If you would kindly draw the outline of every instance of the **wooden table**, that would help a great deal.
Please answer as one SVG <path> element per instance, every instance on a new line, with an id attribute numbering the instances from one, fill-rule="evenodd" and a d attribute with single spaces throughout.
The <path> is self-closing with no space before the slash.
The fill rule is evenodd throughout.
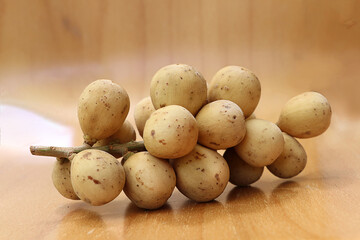
<path id="1" fill-rule="evenodd" d="M 231 0 L 191 1 L 133 1 L 127 4 L 123 1 L 75 1 L 47 2 L 0 0 L 0 235 L 0 239 L 218 239 L 360 239 L 360 67 L 360 10 L 358 1 L 319 1 L 315 4 L 308 1 L 235 1 Z M 178 62 L 188 63 L 198 68 L 209 82 L 216 71 L 227 64 L 243 65 L 256 73 L 262 83 L 262 97 L 256 112 L 257 117 L 276 122 L 281 108 L 289 98 L 302 92 L 313 90 L 323 93 L 332 105 L 333 115 L 331 126 L 326 133 L 313 139 L 301 140 L 308 154 L 308 165 L 300 175 L 290 180 L 277 179 L 266 170 L 261 179 L 250 187 L 237 188 L 230 184 L 216 201 L 199 204 L 188 200 L 176 189 L 165 207 L 155 211 L 144 211 L 134 206 L 123 193 L 114 201 L 104 206 L 93 207 L 83 202 L 67 200 L 58 194 L 51 182 L 51 172 L 55 159 L 31 156 L 28 147 L 32 145 L 74 146 L 82 144 L 82 135 L 76 118 L 76 102 L 83 88 L 96 78 L 110 78 L 125 87 L 131 97 L 131 109 L 128 119 L 133 123 L 133 108 L 140 99 L 148 95 L 151 76 L 162 66 Z"/>
<path id="2" fill-rule="evenodd" d="M 67 125 L 52 121 L 30 111 L 9 105 L 1 105 L 2 139 L 0 164 L 1 174 L 0 220 L 1 224 L 0 239 L 182 239 L 219 239 L 264 238 L 283 239 L 294 238 L 317 239 L 355 239 L 360 237 L 360 161 L 360 132 L 359 117 L 344 113 L 336 99 L 329 97 L 330 101 L 334 107 L 332 124 L 326 133 L 316 138 L 301 141 L 306 149 L 308 156 L 308 165 L 300 175 L 290 180 L 281 180 L 273 176 L 267 171 L 258 182 L 247 188 L 237 188 L 229 184 L 223 194 L 213 202 L 198 204 L 188 200 L 176 190 L 164 208 L 154 211 L 146 211 L 139 209 L 130 202 L 123 193 L 114 201 L 104 206 L 94 207 L 83 202 L 67 200 L 60 196 L 52 185 L 51 174 L 54 158 L 31 156 L 28 150 L 28 145 L 37 143 L 63 146 L 76 145 L 81 142 L 81 133 L 76 124 Z M 271 108 L 278 101 L 269 97 L 266 102 L 261 101 L 265 108 Z M 275 118 L 275 115 L 264 116 L 268 119 Z M 54 107 L 55 111 L 61 111 L 60 107 Z M 70 106 L 75 115 L 75 106 Z M 262 112 L 257 112 L 258 117 L 262 117 Z M 280 87 L 282 92 L 288 90 Z"/>

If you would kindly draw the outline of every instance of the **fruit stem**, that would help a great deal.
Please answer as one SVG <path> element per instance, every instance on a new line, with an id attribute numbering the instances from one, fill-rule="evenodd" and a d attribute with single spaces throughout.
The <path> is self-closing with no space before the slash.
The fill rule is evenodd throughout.
<path id="1" fill-rule="evenodd" d="M 105 151 L 113 155 L 119 156 L 123 156 L 130 151 L 135 152 L 142 151 L 146 151 L 143 141 L 134 142 L 136 141 L 132 141 L 124 144 L 113 144 L 102 146 L 96 147 L 92 147 L 86 143 L 81 146 L 75 147 L 65 147 L 43 146 L 30 146 L 30 151 L 32 155 L 43 156 L 51 156 L 59 158 L 69 158 L 73 154 L 75 154 L 87 149 L 96 149 L 100 150 Z"/>

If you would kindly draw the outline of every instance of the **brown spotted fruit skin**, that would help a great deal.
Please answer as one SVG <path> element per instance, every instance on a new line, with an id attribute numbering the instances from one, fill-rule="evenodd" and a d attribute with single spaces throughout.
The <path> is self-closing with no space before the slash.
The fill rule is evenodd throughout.
<path id="1" fill-rule="evenodd" d="M 71 162 L 67 159 L 61 159 L 57 158 L 57 160 L 54 166 L 52 174 L 52 180 L 55 187 L 58 191 L 60 194 L 66 198 L 74 200 L 79 200 L 79 198 L 76 194 L 72 186 L 71 179 L 70 171 L 71 169 Z"/>
<path id="2" fill-rule="evenodd" d="M 71 181 L 75 192 L 80 199 L 92 205 L 96 206 L 105 204 L 111 201 L 117 197 L 123 189 L 125 182 L 125 172 L 120 162 L 113 156 L 106 152 L 94 149 L 90 149 L 79 152 L 73 159 L 71 166 Z"/>
<path id="3" fill-rule="evenodd" d="M 277 124 L 283 132 L 285 132 L 294 137 L 301 138 L 309 138 L 317 136 L 321 134 L 326 131 L 329 126 L 331 121 L 331 117 L 332 113 L 330 105 L 325 97 L 319 93 L 315 92 L 305 92 L 290 99 L 285 105 L 282 110 Z"/>
<path id="4" fill-rule="evenodd" d="M 237 104 L 242 110 L 245 118 L 249 117 L 254 111 L 257 106 L 260 99 L 261 93 L 261 87 L 260 82 L 255 74 L 249 70 L 245 68 L 238 66 L 228 66 L 219 70 L 213 77 L 209 87 L 208 99 L 210 103 L 211 102 L 222 99 L 229 100 Z"/>
<path id="5" fill-rule="evenodd" d="M 276 176 L 280 178 L 290 178 L 295 176 L 302 172 L 306 165 L 307 161 L 307 155 L 302 145 L 294 138 L 283 132 L 285 143 L 283 151 L 279 157 L 270 165 L 267 166 L 268 170 Z"/>
<path id="6" fill-rule="evenodd" d="M 93 82 L 87 86 L 79 97 L 78 106 L 78 119 L 83 132 L 85 141 L 92 144 L 101 139 L 109 137 L 119 130 L 125 120 L 129 110 L 130 102 L 128 95 L 125 89 L 109 80 L 101 79 Z"/>
<path id="7" fill-rule="evenodd" d="M 246 130 L 246 134 L 242 142 L 233 148 L 240 157 L 242 159 L 250 165 L 256 167 L 262 167 L 273 163 L 282 152 L 284 147 L 284 139 L 281 131 L 278 126 L 271 122 L 265 120 L 259 119 L 253 119 L 245 121 Z"/>
<path id="8" fill-rule="evenodd" d="M 150 116 L 155 110 L 150 97 L 147 97 L 143 99 L 136 105 L 134 112 L 134 117 L 136 125 L 137 128 L 140 136 L 142 137 L 143 135 L 144 127 L 147 120 Z"/>
<path id="9" fill-rule="evenodd" d="M 150 154 L 156 157 L 166 159 L 178 158 L 184 156 L 193 150 L 198 140 L 198 127 L 195 119 L 191 113 L 188 110 L 181 106 L 175 105 L 171 105 L 159 109 L 152 113 L 150 117 L 146 122 L 143 134 L 144 143 L 145 147 Z"/>
<path id="10" fill-rule="evenodd" d="M 176 178 L 174 170 L 167 160 L 154 157 L 147 152 L 140 152 L 133 155 L 124 162 L 124 168 L 126 175 L 126 183 L 124 189 L 124 191 L 128 198 L 138 207 L 146 209 L 156 209 L 162 207 L 171 196 L 176 184 Z"/>
<path id="11" fill-rule="evenodd" d="M 255 167 L 250 165 L 241 159 L 233 148 L 228 148 L 225 152 L 223 156 L 226 160 L 229 166 L 230 170 L 230 179 L 229 181 L 233 184 L 239 186 L 247 186 L 259 180 L 263 173 L 264 167 Z"/>
<path id="12" fill-rule="evenodd" d="M 93 146 L 94 147 L 103 146 L 114 143 L 118 143 L 120 144 L 127 143 L 131 141 L 135 141 L 136 139 L 136 133 L 134 128 L 128 120 L 125 120 L 125 121 L 121 127 L 116 133 L 105 139 L 100 140 L 96 142 Z"/>
<path id="13" fill-rule="evenodd" d="M 245 119 L 242 111 L 240 107 L 234 103 L 228 100 L 218 100 L 213 102 L 209 103 L 202 108 L 196 116 L 197 121 L 199 129 L 199 137 L 198 142 L 203 145 L 214 150 L 225 149 L 232 147 L 240 143 L 244 137 L 246 132 L 245 123 Z"/>
<path id="14" fill-rule="evenodd" d="M 184 194 L 188 198 L 198 202 L 207 202 L 216 199 L 224 190 L 229 180 L 230 173 L 228 165 L 225 159 L 220 154 L 213 150 L 196 144 L 196 147 L 186 156 L 173 160 L 172 164 L 176 173 L 177 179 L 176 185 L 179 191 Z"/>
<path id="15" fill-rule="evenodd" d="M 184 64 L 172 64 L 164 67 L 157 71 L 155 75 L 153 76 L 150 87 L 150 96 L 153 104 L 156 109 L 171 105 L 179 105 L 184 107 L 194 115 L 199 111 L 201 107 L 207 103 L 207 86 L 206 81 L 200 72 L 197 71 L 194 67 Z"/>

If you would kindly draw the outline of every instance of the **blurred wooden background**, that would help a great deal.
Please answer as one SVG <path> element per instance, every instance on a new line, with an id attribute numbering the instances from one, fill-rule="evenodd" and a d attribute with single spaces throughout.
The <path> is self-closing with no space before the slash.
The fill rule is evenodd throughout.
<path id="1" fill-rule="evenodd" d="M 149 94 L 148 86 L 152 76 L 160 67 L 173 63 L 185 63 L 195 66 L 210 81 L 215 72 L 225 65 L 241 65 L 254 71 L 260 79 L 263 87 L 262 101 L 272 98 L 277 98 L 280 104 L 272 109 L 263 109 L 260 102 L 258 110 L 267 116 L 269 110 L 278 112 L 284 101 L 295 94 L 309 90 L 318 90 L 330 98 L 337 98 L 341 110 L 353 115 L 350 106 L 360 108 L 359 94 L 360 38 L 360 1 L 354 0 L 295 0 L 291 1 L 279 0 L 264 1 L 208 0 L 169 1 L 165 0 L 107 1 L 84 0 L 70 1 L 43 0 L 25 1 L 0 0 L 0 102 L 25 107 L 57 119 L 62 122 L 70 124 L 76 121 L 76 100 L 83 88 L 90 82 L 98 78 L 110 78 L 127 88 L 132 100 L 132 109 L 139 99 Z M 61 114 L 52 108 L 61 108 L 70 114 Z M 291 90 L 281 91 L 279 86 L 283 86 Z"/>

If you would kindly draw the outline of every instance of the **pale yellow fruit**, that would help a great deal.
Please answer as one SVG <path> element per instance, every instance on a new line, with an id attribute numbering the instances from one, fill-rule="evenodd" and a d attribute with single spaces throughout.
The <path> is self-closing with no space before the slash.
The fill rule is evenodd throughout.
<path id="1" fill-rule="evenodd" d="M 172 64 L 174 65 L 169 65 L 162 68 L 156 72 L 151 81 L 150 92 L 151 99 L 153 104 L 156 109 L 171 105 L 179 105 L 184 107 L 194 115 L 196 114 L 203 105 L 207 103 L 207 85 L 205 80 L 201 74 L 194 67 L 184 64 Z"/>
<path id="2" fill-rule="evenodd" d="M 284 139 L 281 131 L 278 126 L 271 122 L 265 120 L 257 119 L 253 119 L 245 121 L 246 129 L 246 134 L 244 139 L 239 145 L 235 146 L 235 150 L 240 157 L 246 162 L 250 165 L 256 167 L 262 167 L 273 163 L 282 152 L 284 147 Z"/>
<path id="3" fill-rule="evenodd" d="M 284 138 L 285 142 L 284 149 L 280 156 L 270 165 L 267 166 L 270 172 L 276 176 L 282 178 L 290 178 L 295 176 L 299 174 L 305 168 L 307 161 L 307 155 L 302 145 L 294 138 L 285 133 L 283 133 Z"/>
<path id="4" fill-rule="evenodd" d="M 294 137 L 301 138 L 309 138 L 317 136 L 321 134 L 326 131 L 329 126 L 331 121 L 331 117 L 332 113 L 330 105 L 325 97 L 319 93 L 315 92 L 305 92 L 290 99 L 285 105 L 282 110 L 277 124 L 283 132 L 285 132 Z"/>
<path id="5" fill-rule="evenodd" d="M 148 209 L 154 209 L 162 207 L 170 197 L 175 187 L 176 182 L 176 178 L 174 170 L 167 160 L 157 158 L 151 155 L 147 152 L 140 152 L 133 155 L 126 160 L 123 166 L 126 174 L 126 183 L 124 189 L 124 191 L 128 198 L 136 205 L 141 208 Z"/>
<path id="6" fill-rule="evenodd" d="M 96 206 L 105 204 L 111 201 L 117 197 L 123 189 L 125 182 L 125 173 L 123 168 L 119 161 L 113 156 L 106 152 L 94 149 L 89 149 L 80 152 L 73 158 L 71 166 L 71 181 L 75 192 L 80 199 L 92 205 Z"/>
<path id="7" fill-rule="evenodd" d="M 172 164 L 176 173 L 177 179 L 176 185 L 179 191 L 192 200 L 199 202 L 205 202 L 213 200 L 222 194 L 229 180 L 229 168 L 225 159 L 215 151 L 199 145 L 197 145 L 187 156 L 172 160 Z"/>
<path id="8" fill-rule="evenodd" d="M 196 116 L 197 121 L 199 129 L 199 137 L 198 142 L 203 145 L 209 148 L 217 150 L 229 148 L 239 144 L 244 137 L 246 132 L 244 116 L 239 106 L 232 102 L 228 100 L 218 100 L 213 102 L 209 103 L 202 108 Z"/>
<path id="9" fill-rule="evenodd" d="M 84 140 L 91 144 L 95 143 L 97 140 L 104 139 L 112 135 L 120 129 L 129 111 L 130 103 L 128 95 L 122 87 L 112 82 L 111 80 L 101 79 L 93 82 L 86 87 L 80 96 L 78 104 L 78 117 L 81 128 L 84 134 Z"/>
<path id="10" fill-rule="evenodd" d="M 260 99 L 261 93 L 261 86 L 259 81 L 255 74 L 249 70 L 245 68 L 238 66 L 228 66 L 219 70 L 213 77 L 209 87 L 208 100 L 211 102 L 218 100 L 223 99 L 229 100 L 237 104 L 242 110 L 245 117 L 246 118 L 251 115 L 254 111 Z"/>
<path id="11" fill-rule="evenodd" d="M 230 179 L 229 181 L 233 184 L 239 186 L 246 186 L 251 184 L 259 180 L 263 173 L 264 167 L 255 167 L 250 165 L 241 159 L 233 148 L 231 148 L 226 150 L 223 156 L 226 160 L 229 166 L 230 172 Z"/>
<path id="12" fill-rule="evenodd" d="M 55 187 L 62 196 L 69 199 L 78 200 L 79 198 L 76 194 L 72 186 L 71 181 L 70 168 L 71 170 L 71 162 L 67 159 L 57 159 L 57 160 L 54 166 L 52 174 L 52 180 Z"/>
<path id="13" fill-rule="evenodd" d="M 121 144 L 130 142 L 131 141 L 135 141 L 136 139 L 136 133 L 134 128 L 128 120 L 125 120 L 125 121 L 121 127 L 116 133 L 105 139 L 100 140 L 96 142 L 93 146 L 93 147 L 104 146 L 113 143 L 117 143 Z"/>
<path id="14" fill-rule="evenodd" d="M 140 136 L 142 137 L 143 135 L 143 131 L 147 120 L 150 116 L 155 110 L 150 97 L 147 97 L 143 99 L 136 105 L 134 113 L 134 117 L 136 125 L 137 128 Z"/>
<path id="15" fill-rule="evenodd" d="M 198 139 L 198 127 L 195 119 L 191 113 L 183 107 L 176 105 L 171 105 L 157 110 L 151 114 L 145 125 L 143 136 L 145 147 L 150 154 L 159 158 L 169 159 L 182 157 L 191 152 L 191 151 L 195 146 Z"/>

